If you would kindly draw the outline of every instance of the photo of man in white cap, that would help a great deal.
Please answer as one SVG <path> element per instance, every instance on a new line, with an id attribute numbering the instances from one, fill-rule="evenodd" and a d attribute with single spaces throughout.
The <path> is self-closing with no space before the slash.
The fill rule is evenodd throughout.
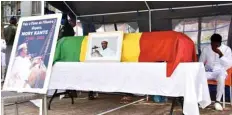
<path id="1" fill-rule="evenodd" d="M 20 44 L 17 50 L 17 55 L 13 63 L 10 78 L 10 80 L 8 80 L 8 87 L 19 88 L 43 88 L 43 86 L 46 74 L 46 68 L 43 62 L 43 60 L 41 56 L 39 56 L 32 58 L 28 53 L 28 48 L 26 43 Z"/>
<path id="2" fill-rule="evenodd" d="M 109 45 L 108 39 L 103 39 L 105 40 L 102 40 L 101 44 L 101 48 L 95 45 L 96 46 L 92 47 L 92 57 L 110 57 L 115 56 L 115 51 L 114 51 L 110 48 L 108 47 L 108 43 Z"/>
<path id="3" fill-rule="evenodd" d="M 28 77 L 30 73 L 30 69 L 32 64 L 30 60 L 30 58 L 32 57 L 28 56 L 27 44 L 25 43 L 24 43 L 20 45 L 19 46 L 17 50 L 17 56 L 16 56 L 14 61 L 12 67 L 10 78 L 10 80 L 8 80 L 8 87 L 18 88 L 21 87 L 28 87 L 27 81 L 28 79 Z"/>

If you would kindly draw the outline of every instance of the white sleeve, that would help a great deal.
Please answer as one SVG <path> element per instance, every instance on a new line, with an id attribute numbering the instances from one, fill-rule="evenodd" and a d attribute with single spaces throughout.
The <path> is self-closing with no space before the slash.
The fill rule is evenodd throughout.
<path id="1" fill-rule="evenodd" d="M 5 40 L 1 40 L 1 50 L 5 50 L 7 46 L 6 47 L 6 43 Z"/>
<path id="2" fill-rule="evenodd" d="M 225 68 L 226 70 L 232 67 L 232 56 L 231 49 L 228 47 L 221 58 L 220 57 L 221 63 Z"/>
<path id="3" fill-rule="evenodd" d="M 20 69 L 20 60 L 16 57 L 14 61 L 13 62 L 11 70 L 12 75 L 13 74 L 15 74 L 19 72 L 18 70 Z"/>
<path id="4" fill-rule="evenodd" d="M 115 56 L 117 54 L 112 50 L 110 50 L 110 56 Z"/>
<path id="5" fill-rule="evenodd" d="M 207 48 L 203 48 L 202 52 L 200 56 L 199 62 L 203 62 L 205 64 L 207 60 L 206 61 L 207 52 Z"/>

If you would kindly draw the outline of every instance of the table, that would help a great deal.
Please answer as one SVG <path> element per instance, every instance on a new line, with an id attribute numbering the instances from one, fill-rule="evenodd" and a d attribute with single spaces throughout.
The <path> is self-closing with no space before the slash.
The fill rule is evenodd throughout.
<path id="1" fill-rule="evenodd" d="M 5 115 L 4 108 L 6 105 L 7 104 L 9 105 L 14 104 L 15 106 L 15 115 L 18 115 L 18 104 L 23 102 L 27 102 L 27 101 L 36 99 L 40 99 L 42 100 L 41 104 L 40 102 L 38 103 L 43 105 L 40 105 L 40 115 L 48 115 L 47 106 L 47 96 L 42 94 L 26 93 L 21 93 L 6 91 L 1 91 L 1 115 Z"/>
<path id="2" fill-rule="evenodd" d="M 200 107 L 204 108 L 211 104 L 206 74 L 203 63 L 180 63 L 173 73 L 171 77 L 166 77 L 166 63 L 104 63 L 100 63 L 68 62 L 58 62 L 53 66 L 50 82 L 49 89 L 63 89 L 78 90 L 89 91 L 112 92 L 122 92 L 139 94 L 156 95 L 161 95 L 166 96 L 177 97 L 184 96 L 184 102 L 183 113 L 187 115 L 199 115 L 199 111 L 198 104 L 199 102 Z"/>

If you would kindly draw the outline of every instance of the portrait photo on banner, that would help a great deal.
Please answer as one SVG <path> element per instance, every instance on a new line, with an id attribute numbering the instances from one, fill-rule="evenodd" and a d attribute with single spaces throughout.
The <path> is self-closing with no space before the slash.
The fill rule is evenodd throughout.
<path id="1" fill-rule="evenodd" d="M 89 33 L 88 40 L 88 47 L 86 55 L 86 59 L 87 63 L 89 61 L 93 62 L 92 61 L 96 62 L 98 61 L 103 62 L 101 61 L 110 62 L 120 62 L 121 58 L 122 46 L 123 36 L 123 32 L 119 31 L 115 31 L 117 32 L 107 32 L 93 33 Z"/>
<path id="2" fill-rule="evenodd" d="M 6 80 L 3 87 L 3 90 L 11 91 L 24 92 L 42 93 L 46 93 L 48 88 L 53 60 L 56 44 L 61 18 L 61 14 L 51 15 L 27 17 L 20 18 L 15 38 L 15 42 L 14 42 L 10 60 L 8 70 L 6 76 Z"/>

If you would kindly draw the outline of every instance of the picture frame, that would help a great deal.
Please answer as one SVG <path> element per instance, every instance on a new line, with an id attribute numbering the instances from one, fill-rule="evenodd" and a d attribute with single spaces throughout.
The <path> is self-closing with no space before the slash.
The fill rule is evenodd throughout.
<path id="1" fill-rule="evenodd" d="M 93 33 L 89 33 L 88 40 L 88 45 L 87 50 L 86 57 L 85 61 L 88 62 L 119 62 L 121 61 L 122 45 L 123 41 L 123 37 L 124 33 L 121 31 L 116 31 L 114 32 L 105 32 Z"/>
<path id="2" fill-rule="evenodd" d="M 49 85 L 50 78 L 55 51 L 60 25 L 62 14 L 53 14 L 49 15 L 37 16 L 25 17 L 21 17 L 19 21 L 12 50 L 5 81 L 3 88 L 4 91 L 29 92 L 33 93 L 46 94 L 48 89 Z"/>

